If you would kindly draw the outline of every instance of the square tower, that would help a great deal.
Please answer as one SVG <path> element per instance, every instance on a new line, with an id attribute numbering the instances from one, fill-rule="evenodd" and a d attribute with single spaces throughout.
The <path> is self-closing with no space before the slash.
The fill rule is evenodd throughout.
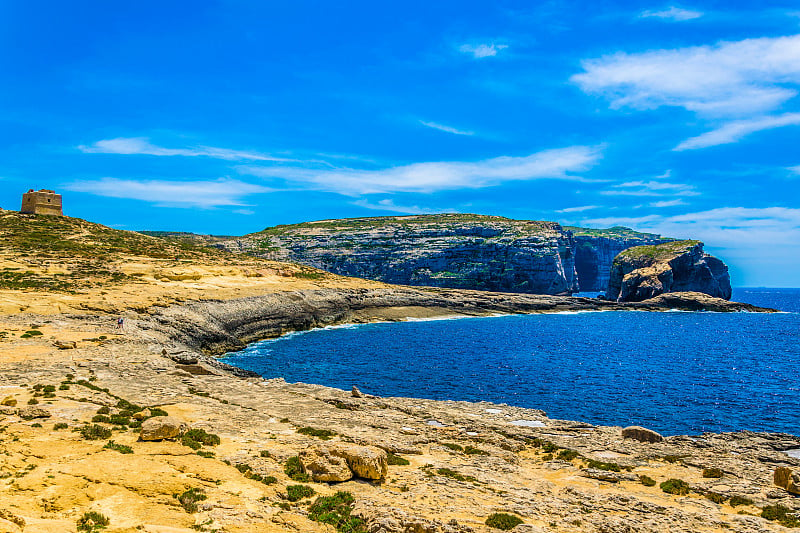
<path id="1" fill-rule="evenodd" d="M 31 189 L 28 192 L 23 194 L 21 212 L 31 214 L 39 214 L 63 216 L 62 205 L 62 196 L 56 193 L 52 190 L 48 190 L 42 189 L 38 191 Z"/>

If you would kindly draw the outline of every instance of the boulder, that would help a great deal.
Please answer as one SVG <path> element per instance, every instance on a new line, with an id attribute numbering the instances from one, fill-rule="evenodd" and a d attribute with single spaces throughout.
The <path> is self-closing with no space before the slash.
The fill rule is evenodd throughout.
<path id="1" fill-rule="evenodd" d="M 52 344 L 60 350 L 73 349 L 77 348 L 77 341 L 65 341 L 57 340 Z"/>
<path id="2" fill-rule="evenodd" d="M 327 445 L 317 445 L 304 451 L 299 454 L 299 459 L 304 471 L 310 475 L 314 481 L 331 481 L 336 482 L 348 480 L 355 476 L 366 479 L 378 480 L 384 478 L 388 471 L 387 453 L 378 447 L 338 443 Z"/>
<path id="3" fill-rule="evenodd" d="M 622 438 L 628 438 L 647 443 L 655 443 L 663 441 L 663 436 L 655 431 L 639 426 L 629 426 L 622 430 Z"/>
<path id="4" fill-rule="evenodd" d="M 184 433 L 188 428 L 187 424 L 171 416 L 158 416 L 145 420 L 142 424 L 139 438 L 143 441 L 156 441 L 178 437 Z"/>
<path id="5" fill-rule="evenodd" d="M 47 418 L 51 417 L 51 413 L 46 409 L 36 406 L 27 406 L 19 409 L 17 415 L 26 420 L 29 420 L 37 418 Z"/>
<path id="6" fill-rule="evenodd" d="M 617 472 L 593 468 L 581 469 L 581 476 L 606 482 L 615 483 L 622 481 L 635 481 L 639 478 L 633 474 L 622 472 Z"/>
<path id="7" fill-rule="evenodd" d="M 1 406 L 15 407 L 17 404 L 17 399 L 12 396 L 7 396 L 7 397 L 3 399 L 0 403 Z"/>
<path id="8" fill-rule="evenodd" d="M 613 301 L 628 302 L 638 302 L 650 299 L 665 293 L 676 292 L 699 292 L 714 297 L 729 300 L 731 296 L 731 285 L 727 266 L 719 259 L 703 252 L 703 243 L 695 240 L 684 240 L 649 246 L 638 246 L 627 249 L 616 256 L 612 264 L 606 298 Z"/>
<path id="9" fill-rule="evenodd" d="M 363 396 L 361 392 L 356 385 L 353 385 L 351 391 L 351 396 L 355 398 L 362 398 Z"/>
<path id="10" fill-rule="evenodd" d="M 800 495 L 800 474 L 787 467 L 777 467 L 774 473 L 773 479 L 775 485 L 782 488 L 792 494 Z"/>
<path id="11" fill-rule="evenodd" d="M 349 467 L 345 458 L 334 453 L 331 448 L 319 446 L 303 450 L 299 455 L 299 460 L 305 473 L 311 476 L 313 481 L 320 482 L 340 482 L 349 480 L 353 477 L 353 473 Z"/>

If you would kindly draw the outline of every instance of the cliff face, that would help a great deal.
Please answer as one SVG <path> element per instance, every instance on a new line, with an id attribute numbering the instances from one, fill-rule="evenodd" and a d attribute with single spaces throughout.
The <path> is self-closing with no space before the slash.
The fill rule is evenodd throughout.
<path id="1" fill-rule="evenodd" d="M 666 242 L 657 235 L 637 233 L 623 227 L 606 230 L 567 229 L 554 222 L 512 220 L 501 217 L 460 214 L 330 220 L 275 227 L 234 240 L 223 241 L 219 246 L 276 260 L 297 262 L 339 274 L 398 284 L 538 294 L 567 294 L 581 290 L 605 290 L 612 259 L 621 251 L 631 246 Z"/>
<path id="2" fill-rule="evenodd" d="M 729 300 L 731 296 L 730 278 L 727 266 L 719 259 L 703 252 L 703 242 L 690 240 L 673 242 L 652 246 L 641 246 L 628 249 L 618 255 L 612 265 L 606 299 L 618 301 L 642 301 L 664 293 L 694 291 Z"/>

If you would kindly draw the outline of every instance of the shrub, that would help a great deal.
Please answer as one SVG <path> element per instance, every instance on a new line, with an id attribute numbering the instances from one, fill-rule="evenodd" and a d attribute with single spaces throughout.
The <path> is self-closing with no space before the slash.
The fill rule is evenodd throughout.
<path id="1" fill-rule="evenodd" d="M 195 429 L 191 429 L 184 434 L 184 438 L 188 438 L 201 444 L 206 445 L 219 445 L 221 441 L 218 435 L 209 433 L 202 429 L 197 428 Z"/>
<path id="2" fill-rule="evenodd" d="M 655 480 L 646 475 L 640 475 L 639 478 L 640 483 L 645 486 L 650 487 L 655 486 L 656 482 Z"/>
<path id="3" fill-rule="evenodd" d="M 793 510 L 779 504 L 766 506 L 762 510 L 761 517 L 769 520 L 778 522 L 785 527 L 792 528 L 800 527 L 800 521 L 795 514 Z"/>
<path id="4" fill-rule="evenodd" d="M 57 390 L 56 389 L 54 385 L 45 385 L 42 390 L 42 392 L 47 393 L 53 393 Z"/>
<path id="5" fill-rule="evenodd" d="M 111 435 L 111 430 L 96 424 L 91 425 L 86 425 L 80 428 L 80 433 L 83 438 L 89 440 L 95 440 L 108 439 Z"/>
<path id="6" fill-rule="evenodd" d="M 102 406 L 97 410 L 97 414 L 106 415 L 110 414 L 110 408 L 107 406 Z"/>
<path id="7" fill-rule="evenodd" d="M 103 415 L 97 414 L 92 417 L 91 421 L 97 423 L 109 423 L 110 421 L 110 417 Z"/>
<path id="8" fill-rule="evenodd" d="M 63 422 L 59 422 L 61 423 L 56 423 L 53 428 L 55 430 L 66 429 L 68 428 L 68 424 Z"/>
<path id="9" fill-rule="evenodd" d="M 718 468 L 707 468 L 702 470 L 702 478 L 723 478 L 723 471 Z"/>
<path id="10" fill-rule="evenodd" d="M 752 505 L 754 501 L 746 497 L 736 495 L 730 498 L 729 504 L 733 507 L 744 505 Z"/>
<path id="11" fill-rule="evenodd" d="M 402 457 L 389 452 L 387 452 L 387 461 L 388 465 L 405 466 L 411 464 L 408 460 Z"/>
<path id="12" fill-rule="evenodd" d="M 292 480 L 300 482 L 307 482 L 311 481 L 310 476 L 303 472 L 298 456 L 293 456 L 288 459 L 285 465 L 284 470 L 285 474 Z"/>
<path id="13" fill-rule="evenodd" d="M 687 495 L 689 492 L 689 487 L 688 483 L 684 481 L 679 479 L 671 478 L 666 481 L 661 483 L 660 486 L 661 490 L 667 493 L 677 495 Z"/>
<path id="14" fill-rule="evenodd" d="M 593 468 L 607 471 L 620 472 L 621 470 L 620 466 L 616 463 L 607 462 L 599 461 L 592 459 L 588 459 L 587 462 L 589 468 Z"/>
<path id="15" fill-rule="evenodd" d="M 64 383 L 63 383 L 59 385 L 58 389 L 61 390 L 70 390 L 70 386 L 68 384 Z"/>
<path id="16" fill-rule="evenodd" d="M 201 443 L 198 442 L 184 435 L 183 437 L 182 435 L 181 441 L 182 445 L 189 447 L 193 450 L 197 451 L 198 450 L 202 447 Z"/>
<path id="17" fill-rule="evenodd" d="M 333 431 L 324 429 L 318 429 L 310 427 L 302 427 L 297 430 L 298 433 L 311 436 L 317 437 L 323 440 L 329 440 L 333 436 L 337 434 Z"/>
<path id="18" fill-rule="evenodd" d="M 130 447 L 125 445 L 118 444 L 111 440 L 102 448 L 113 450 L 123 454 L 132 454 L 134 450 Z"/>
<path id="19" fill-rule="evenodd" d="M 463 447 L 457 444 L 444 442 L 445 443 L 439 443 L 443 446 L 449 449 L 454 451 L 461 452 L 463 451 Z"/>
<path id="20" fill-rule="evenodd" d="M 167 412 L 167 411 L 166 411 L 160 408 L 153 407 L 149 408 L 150 416 L 150 417 L 163 416 L 169 416 Z"/>
<path id="21" fill-rule="evenodd" d="M 36 405 L 39 403 L 37 399 L 35 398 L 30 398 L 27 403 L 29 405 Z"/>
<path id="22" fill-rule="evenodd" d="M 271 455 L 269 451 L 267 450 L 261 450 L 259 454 L 260 457 L 267 458 L 271 457 Z"/>
<path id="23" fill-rule="evenodd" d="M 487 451 L 468 445 L 464 447 L 464 453 L 468 455 L 489 455 Z"/>
<path id="24" fill-rule="evenodd" d="M 175 494 L 174 496 L 182 507 L 189 513 L 193 513 L 197 512 L 197 502 L 208 499 L 202 488 L 191 488 L 179 495 Z"/>
<path id="25" fill-rule="evenodd" d="M 215 456 L 214 452 L 200 450 L 196 452 L 197 455 L 206 458 L 212 458 Z"/>
<path id="26" fill-rule="evenodd" d="M 90 511 L 83 514 L 83 516 L 77 520 L 77 531 L 92 532 L 103 529 L 109 525 L 109 519 L 101 513 Z"/>
<path id="27" fill-rule="evenodd" d="M 313 496 L 315 494 L 315 490 L 309 486 L 303 485 L 288 485 L 287 488 L 287 499 L 291 502 L 295 502 L 301 499 Z"/>
<path id="28" fill-rule="evenodd" d="M 451 478 L 458 481 L 473 482 L 477 479 L 471 476 L 466 476 L 448 468 L 440 468 L 435 471 L 439 475 Z"/>
<path id="29" fill-rule="evenodd" d="M 721 494 L 709 491 L 704 494 L 703 496 L 715 503 L 720 504 L 724 503 L 727 499 L 727 497 Z"/>
<path id="30" fill-rule="evenodd" d="M 523 523 L 522 519 L 513 515 L 505 513 L 494 513 L 486 519 L 485 524 L 491 527 L 503 530 L 511 530 L 516 526 Z"/>
<path id="31" fill-rule="evenodd" d="M 561 460 L 570 461 L 576 458 L 580 455 L 577 451 L 569 449 L 564 449 L 558 452 L 556 457 Z"/>
<path id="32" fill-rule="evenodd" d="M 313 521 L 319 522 L 332 525 L 341 533 L 362 533 L 366 531 L 363 520 L 351 516 L 354 499 L 351 493 L 343 491 L 339 491 L 332 496 L 322 497 L 317 498 L 309 508 L 308 518 Z"/>

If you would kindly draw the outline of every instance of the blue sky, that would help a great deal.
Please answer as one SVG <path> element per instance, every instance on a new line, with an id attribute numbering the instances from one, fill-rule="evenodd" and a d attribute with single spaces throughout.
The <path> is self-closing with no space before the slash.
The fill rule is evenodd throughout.
<path id="1" fill-rule="evenodd" d="M 54 188 L 65 195 L 65 213 L 124 229 L 160 229 L 239 235 L 277 224 L 329 218 L 437 212 L 470 212 L 598 227 L 620 224 L 677 237 L 698 238 L 731 266 L 734 285 L 800 286 L 800 8 L 795 2 L 691 2 L 375 2 L 118 2 L 0 1 L 0 73 L 0 207 L 15 209 L 27 188 Z"/>

